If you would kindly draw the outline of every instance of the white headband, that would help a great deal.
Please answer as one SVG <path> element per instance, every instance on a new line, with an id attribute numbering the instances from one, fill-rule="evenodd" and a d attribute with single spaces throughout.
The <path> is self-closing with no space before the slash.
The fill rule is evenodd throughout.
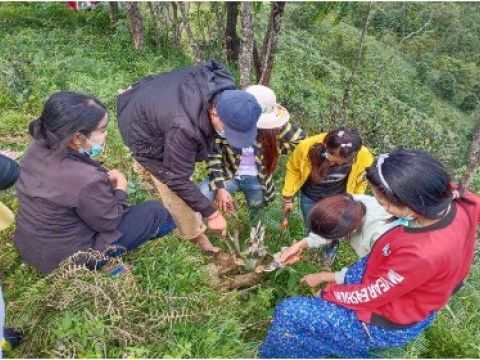
<path id="1" fill-rule="evenodd" d="M 388 154 L 381 154 L 378 159 L 377 162 L 376 167 L 381 181 L 383 186 L 389 191 L 392 192 L 392 191 L 386 180 L 383 175 L 382 170 L 382 165 L 383 165 L 385 161 L 389 156 Z"/>

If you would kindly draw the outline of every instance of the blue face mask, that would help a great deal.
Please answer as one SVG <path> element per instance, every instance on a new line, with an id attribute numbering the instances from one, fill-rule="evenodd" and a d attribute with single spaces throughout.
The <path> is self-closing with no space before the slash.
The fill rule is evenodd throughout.
<path id="1" fill-rule="evenodd" d="M 90 154 L 88 154 L 92 157 L 95 157 L 99 155 L 99 154 L 103 152 L 103 146 L 97 145 L 93 145 L 91 149 L 90 150 Z"/>
<path id="2" fill-rule="evenodd" d="M 324 152 L 320 155 L 322 155 L 322 157 L 328 160 L 328 153 L 326 152 Z"/>
<path id="3" fill-rule="evenodd" d="M 396 221 L 395 220 L 396 224 L 409 227 L 410 222 L 414 220 L 414 218 L 410 216 L 405 216 L 407 217 L 398 217 Z"/>
<path id="4" fill-rule="evenodd" d="M 225 138 L 225 131 L 223 130 L 220 131 L 216 130 L 217 133 L 220 137 Z"/>
<path id="5" fill-rule="evenodd" d="M 104 146 L 102 145 L 92 144 L 91 141 L 84 137 L 87 143 L 92 146 L 91 147 L 90 150 L 86 150 L 82 148 L 78 149 L 80 153 L 89 155 L 91 157 L 95 157 L 99 155 L 104 150 Z"/>

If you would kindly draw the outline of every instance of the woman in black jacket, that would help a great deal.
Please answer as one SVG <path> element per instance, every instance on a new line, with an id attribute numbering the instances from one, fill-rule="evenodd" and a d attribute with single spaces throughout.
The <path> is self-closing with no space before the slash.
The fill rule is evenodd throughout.
<path id="1" fill-rule="evenodd" d="M 92 96 L 66 91 L 52 94 L 46 103 L 41 116 L 29 126 L 33 140 L 21 163 L 21 173 L 16 185 L 19 202 L 19 208 L 14 242 L 24 261 L 32 265 L 42 273 L 49 273 L 66 258 L 79 251 L 96 250 L 110 256 L 120 255 L 139 246 L 148 240 L 163 236 L 176 226 L 167 210 L 158 201 L 150 201 L 131 207 L 127 201 L 127 180 L 119 170 L 108 170 L 93 158 L 103 150 L 107 133 L 108 115 L 104 105 Z"/>

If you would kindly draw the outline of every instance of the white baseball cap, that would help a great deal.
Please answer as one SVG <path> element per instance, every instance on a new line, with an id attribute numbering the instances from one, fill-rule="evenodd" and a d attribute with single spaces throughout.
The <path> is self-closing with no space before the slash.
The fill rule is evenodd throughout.
<path id="1" fill-rule="evenodd" d="M 258 129 L 272 129 L 281 127 L 289 121 L 289 112 L 282 106 L 276 102 L 276 96 L 273 90 L 263 85 L 252 85 L 245 89 L 245 91 L 253 95 L 256 99 L 262 110 L 262 112 L 258 120 L 257 125 Z"/>

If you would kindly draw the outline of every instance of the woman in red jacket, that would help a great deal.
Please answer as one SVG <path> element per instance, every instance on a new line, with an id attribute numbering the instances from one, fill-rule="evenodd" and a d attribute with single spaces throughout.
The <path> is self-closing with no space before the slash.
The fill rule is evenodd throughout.
<path id="1" fill-rule="evenodd" d="M 467 275 L 473 259 L 477 226 L 480 221 L 480 197 L 452 187 L 447 172 L 439 161 L 420 151 L 396 150 L 388 154 L 381 155 L 377 161 L 368 171 L 367 178 L 378 201 L 394 218 L 401 219 L 403 225 L 395 227 L 383 235 L 373 246 L 371 253 L 353 265 L 347 272 L 344 284 L 329 283 L 317 297 L 297 297 L 286 299 L 278 306 L 270 329 L 260 351 L 262 358 L 281 358 L 370 357 L 370 351 L 380 349 L 402 346 L 417 336 L 430 325 L 439 310 L 447 304 L 450 298 L 460 287 Z"/>

